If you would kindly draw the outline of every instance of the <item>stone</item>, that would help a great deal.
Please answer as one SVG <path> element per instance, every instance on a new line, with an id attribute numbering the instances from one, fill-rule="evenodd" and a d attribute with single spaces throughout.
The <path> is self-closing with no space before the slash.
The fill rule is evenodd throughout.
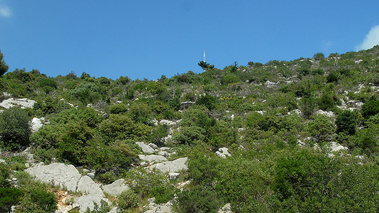
<path id="1" fill-rule="evenodd" d="M 216 155 L 218 155 L 220 157 L 225 159 L 227 155 L 229 157 L 232 155 L 228 152 L 228 148 L 224 147 L 223 148 L 219 148 L 219 149 L 220 150 L 216 151 Z"/>
<path id="2" fill-rule="evenodd" d="M 182 170 L 188 170 L 188 168 L 186 164 L 187 160 L 187 157 L 183 157 L 185 158 L 180 158 L 173 161 L 168 161 L 156 164 L 151 166 L 150 168 L 155 168 L 161 171 L 162 172 L 174 172 L 172 173 L 178 172 Z"/>
<path id="3" fill-rule="evenodd" d="M 143 142 L 136 142 L 137 145 L 142 149 L 143 153 L 147 153 L 150 154 L 155 152 L 155 150 L 151 147 L 148 145 L 147 145 Z"/>
<path id="4" fill-rule="evenodd" d="M 98 195 L 103 197 L 104 195 L 103 191 L 101 189 L 98 184 L 95 183 L 91 178 L 86 175 L 81 177 L 78 183 L 77 190 L 78 191 L 86 194 L 93 195 Z"/>
<path id="5" fill-rule="evenodd" d="M 154 149 L 158 149 L 159 148 L 156 144 L 152 143 L 147 144 L 152 148 Z"/>
<path id="6" fill-rule="evenodd" d="M 169 173 L 169 176 L 168 176 L 170 180 L 177 179 L 179 178 L 180 174 L 181 173 Z"/>
<path id="7" fill-rule="evenodd" d="M 337 152 L 343 150 L 348 150 L 348 148 L 343 146 L 336 142 L 330 142 L 330 146 L 331 152 Z"/>
<path id="8" fill-rule="evenodd" d="M 34 117 L 31 122 L 31 129 L 33 133 L 38 131 L 43 125 L 41 121 L 41 119 Z"/>
<path id="9" fill-rule="evenodd" d="M 217 213 L 232 213 L 231 209 L 231 205 L 232 204 L 228 203 L 226 204 L 221 208 L 219 209 Z"/>
<path id="10" fill-rule="evenodd" d="M 79 207 L 79 211 L 82 213 L 82 212 L 86 212 L 87 208 L 91 211 L 93 211 L 95 206 L 94 203 L 96 203 L 99 207 L 101 204 L 101 200 L 107 201 L 102 196 L 96 195 L 83 195 L 85 196 L 78 197 L 74 199 L 75 204 L 73 204 Z"/>
<path id="11" fill-rule="evenodd" d="M 177 123 L 175 121 L 165 120 L 161 120 L 159 123 L 162 125 L 175 126 Z"/>
<path id="12" fill-rule="evenodd" d="M 8 109 L 15 106 L 19 106 L 24 109 L 25 108 L 33 108 L 33 107 L 36 102 L 37 101 L 26 99 L 28 98 L 24 98 L 16 99 L 10 98 L 6 100 L 5 100 L 0 103 L 0 107 L 2 107 L 6 109 Z"/>
<path id="13" fill-rule="evenodd" d="M 31 175 L 36 177 L 39 180 L 46 183 L 54 183 L 54 185 L 62 187 L 66 187 L 68 191 L 76 192 L 78 183 L 81 177 L 81 176 L 77 169 L 72 165 L 66 165 L 62 163 L 53 163 L 49 165 L 43 165 L 37 164 L 36 166 L 26 169 L 25 171 Z"/>
<path id="14" fill-rule="evenodd" d="M 119 179 L 108 185 L 105 185 L 102 187 L 103 191 L 104 192 L 112 196 L 116 196 L 125 191 L 129 190 L 130 188 L 129 186 L 125 184 L 125 180 L 123 179 Z"/>
<path id="15" fill-rule="evenodd" d="M 334 111 L 327 111 L 319 110 L 315 113 L 318 115 L 325 115 L 330 118 L 334 118 L 335 116 L 333 112 Z"/>
<path id="16" fill-rule="evenodd" d="M 88 176 L 93 179 L 95 178 L 95 173 L 93 172 L 89 172 L 91 173 L 87 173 L 87 177 Z"/>
<path id="17" fill-rule="evenodd" d="M 139 158 L 144 161 L 151 162 L 159 162 L 157 163 L 162 162 L 167 161 L 167 160 L 164 156 L 158 155 L 138 155 Z"/>
<path id="18" fill-rule="evenodd" d="M 4 159 L 0 159 L 0 163 L 7 164 L 5 160 Z"/>

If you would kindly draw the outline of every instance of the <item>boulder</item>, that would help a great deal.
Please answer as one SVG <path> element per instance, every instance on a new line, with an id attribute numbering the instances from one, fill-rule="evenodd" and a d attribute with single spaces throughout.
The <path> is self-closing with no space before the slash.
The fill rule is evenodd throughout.
<path id="1" fill-rule="evenodd" d="M 124 191 L 126 191 L 130 189 L 128 185 L 125 184 L 125 180 L 123 179 L 119 179 L 115 181 L 112 184 L 104 185 L 102 188 L 104 192 L 112 196 L 116 196 L 123 192 Z"/>
<path id="2" fill-rule="evenodd" d="M 101 204 L 101 200 L 105 200 L 103 201 L 108 202 L 106 199 L 101 196 L 97 195 L 89 194 L 90 195 L 85 195 L 74 199 L 74 205 L 79 207 L 79 211 L 82 212 L 86 212 L 87 208 L 91 211 L 93 211 L 95 206 L 94 203 L 96 203 L 100 208 Z"/>
<path id="3" fill-rule="evenodd" d="M 159 155 L 158 155 L 138 155 L 139 158 L 144 161 L 151 162 L 163 162 L 168 160 L 163 156 Z"/>
<path id="4" fill-rule="evenodd" d="M 37 132 L 43 125 L 41 121 L 41 119 L 34 117 L 31 122 L 31 128 L 32 132 Z"/>
<path id="5" fill-rule="evenodd" d="M 28 98 L 24 98 L 16 99 L 10 98 L 6 100 L 5 100 L 0 103 L 0 107 L 2 107 L 6 109 L 8 109 L 15 106 L 19 106 L 24 109 L 25 108 L 33 108 L 33 107 L 36 102 L 37 101 L 26 99 Z"/>
<path id="6" fill-rule="evenodd" d="M 330 146 L 331 152 L 337 152 L 343 150 L 348 150 L 348 148 L 343 146 L 336 142 L 330 142 Z"/>
<path id="7" fill-rule="evenodd" d="M 143 142 L 136 142 L 137 145 L 142 149 L 143 153 L 147 153 L 150 154 L 155 152 L 156 150 L 152 148 L 152 147 L 148 145 Z"/>
<path id="8" fill-rule="evenodd" d="M 85 175 L 81 177 L 78 183 L 77 190 L 78 191 L 86 194 L 93 195 L 98 195 L 103 197 L 104 195 L 103 191 L 101 189 L 98 184 L 97 184 L 89 177 Z"/>
<path id="9" fill-rule="evenodd" d="M 216 151 L 216 155 L 218 155 L 220 157 L 225 159 L 227 155 L 229 157 L 232 155 L 228 152 L 228 148 L 224 147 L 223 148 L 219 148 L 219 149 L 220 150 Z"/>
<path id="10" fill-rule="evenodd" d="M 78 183 L 81 177 L 81 176 L 77 169 L 72 165 L 66 165 L 62 163 L 53 163 L 49 165 L 36 165 L 35 167 L 31 167 L 25 170 L 25 171 L 31 175 L 36 177 L 39 180 L 46 183 L 53 183 L 58 186 L 62 187 L 66 187 L 68 191 L 76 192 Z"/>
<path id="11" fill-rule="evenodd" d="M 173 173 L 178 172 L 182 170 L 188 170 L 188 168 L 186 164 L 187 160 L 187 157 L 183 157 L 185 158 L 180 158 L 173 161 L 169 161 L 156 164 L 150 167 L 151 168 L 155 168 L 161 171 L 162 172 L 171 172 Z"/>
<path id="12" fill-rule="evenodd" d="M 159 123 L 162 125 L 175 126 L 177 123 L 175 121 L 165 120 L 161 120 Z"/>
<path id="13" fill-rule="evenodd" d="M 217 213 L 232 213 L 231 209 L 231 205 L 232 204 L 228 203 L 226 204 L 221 208 L 219 209 Z"/>

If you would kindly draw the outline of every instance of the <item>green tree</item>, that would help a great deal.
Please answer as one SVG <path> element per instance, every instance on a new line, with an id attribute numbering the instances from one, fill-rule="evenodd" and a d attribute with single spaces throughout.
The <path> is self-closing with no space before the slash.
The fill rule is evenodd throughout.
<path id="1" fill-rule="evenodd" d="M 379 113 L 379 100 L 374 96 L 372 96 L 369 101 L 365 103 L 362 107 L 362 114 L 366 119 Z"/>
<path id="2" fill-rule="evenodd" d="M 350 135 L 354 135 L 356 131 L 356 120 L 353 112 L 349 110 L 345 110 L 347 111 L 343 111 L 340 115 L 338 115 L 336 119 L 337 133 L 343 132 L 344 133 Z"/>
<path id="3" fill-rule="evenodd" d="M 335 129 L 334 125 L 327 116 L 323 115 L 317 115 L 313 121 L 308 124 L 309 131 L 311 135 L 320 141 L 325 141 L 329 140 L 331 136 L 335 133 Z"/>
<path id="4" fill-rule="evenodd" d="M 19 150 L 20 148 L 28 146 L 30 142 L 29 137 L 31 134 L 31 130 L 29 124 L 31 118 L 29 117 L 27 112 L 18 107 L 13 107 L 4 111 L 0 115 L 0 129 L 1 143 L 3 148 L 11 150 Z"/>
<path id="5" fill-rule="evenodd" d="M 7 72 L 9 67 L 8 66 L 3 60 L 3 55 L 0 50 L 0 77 L 2 76 Z"/>

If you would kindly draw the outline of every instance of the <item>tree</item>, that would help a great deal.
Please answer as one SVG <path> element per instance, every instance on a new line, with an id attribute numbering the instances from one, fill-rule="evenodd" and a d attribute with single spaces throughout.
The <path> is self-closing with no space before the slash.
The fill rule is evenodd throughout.
<path id="1" fill-rule="evenodd" d="M 356 130 L 356 120 L 354 114 L 354 113 L 349 110 L 345 110 L 347 111 L 343 111 L 340 115 L 339 114 L 336 120 L 337 132 L 337 133 L 342 132 L 346 134 L 353 135 L 355 134 Z"/>
<path id="2" fill-rule="evenodd" d="M 8 66 L 3 60 L 3 55 L 0 50 L 0 77 L 5 74 L 8 70 L 9 67 Z"/>
<path id="3" fill-rule="evenodd" d="M 366 119 L 379 113 L 379 100 L 374 96 L 372 96 L 369 101 L 365 103 L 362 107 L 362 114 Z"/>
<path id="4" fill-rule="evenodd" d="M 0 115 L 0 133 L 2 146 L 6 149 L 13 150 L 17 150 L 25 146 L 29 145 L 30 141 L 29 142 L 29 137 L 31 134 L 31 129 L 29 125 L 30 118 L 27 112 L 18 107 L 13 107 L 4 111 Z"/>
<path id="5" fill-rule="evenodd" d="M 201 61 L 197 64 L 204 70 L 205 70 L 209 68 L 210 64 L 205 62 L 206 61 Z"/>
<path id="6" fill-rule="evenodd" d="M 325 141 L 329 139 L 335 131 L 335 129 L 334 125 L 327 116 L 323 115 L 317 115 L 314 121 L 310 122 L 308 128 L 309 126 L 309 131 L 313 137 L 314 137 L 320 141 Z"/>
<path id="7" fill-rule="evenodd" d="M 313 59 L 318 60 L 324 59 L 325 57 L 323 53 L 319 52 L 319 53 L 314 54 Z"/>

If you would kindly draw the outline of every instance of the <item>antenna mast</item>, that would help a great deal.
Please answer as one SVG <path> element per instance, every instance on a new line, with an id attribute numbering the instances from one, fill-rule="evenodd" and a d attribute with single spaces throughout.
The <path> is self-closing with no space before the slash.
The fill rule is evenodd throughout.
<path id="1" fill-rule="evenodd" d="M 206 62 L 205 55 L 205 49 L 204 52 L 204 62 Z"/>

